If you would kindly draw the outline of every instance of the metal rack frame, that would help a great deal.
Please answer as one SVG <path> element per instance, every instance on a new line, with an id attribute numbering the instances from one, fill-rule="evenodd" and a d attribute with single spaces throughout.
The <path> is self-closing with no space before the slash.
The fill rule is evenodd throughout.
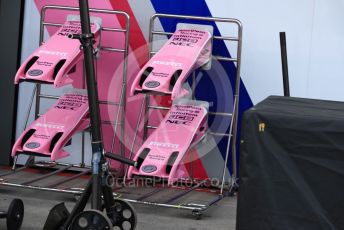
<path id="1" fill-rule="evenodd" d="M 145 198 L 149 197 L 163 191 L 159 188 L 150 193 L 146 194 L 135 200 L 123 198 L 124 200 L 135 203 L 150 205 L 188 210 L 192 211 L 193 215 L 199 218 L 204 211 L 221 200 L 225 196 L 231 193 L 233 189 L 237 186 L 236 182 L 237 175 L 236 154 L 237 127 L 240 86 L 241 51 L 242 43 L 242 25 L 240 21 L 236 19 L 212 17 L 205 17 L 181 15 L 163 14 L 155 14 L 150 18 L 149 31 L 149 59 L 158 52 L 153 49 L 155 40 L 155 36 L 171 36 L 174 32 L 159 31 L 155 29 L 155 21 L 161 18 L 178 19 L 198 21 L 219 22 L 230 24 L 237 27 L 237 36 L 213 36 L 213 39 L 218 40 L 237 42 L 237 53 L 236 57 L 213 56 L 213 59 L 224 62 L 235 62 L 237 69 L 235 78 L 233 112 L 210 112 L 209 114 L 216 116 L 224 116 L 231 117 L 228 132 L 224 133 L 213 132 L 209 132 L 210 135 L 228 138 L 223 169 L 221 177 L 222 181 L 221 182 L 220 191 L 217 196 L 206 204 L 170 204 L 173 202 L 204 185 L 209 180 L 198 181 L 193 186 L 163 202 L 154 202 L 144 201 Z M 169 107 L 150 105 L 150 95 L 145 94 L 144 99 L 141 105 L 132 146 L 130 152 L 130 158 L 132 158 L 136 139 L 142 118 L 143 115 L 144 130 L 143 135 L 144 140 L 147 138 L 149 129 L 156 129 L 156 126 L 149 124 L 149 114 L 150 110 L 169 110 Z M 231 148 L 232 155 L 232 163 L 233 170 L 229 184 L 228 194 L 224 192 L 225 184 L 226 170 Z M 193 98 L 196 87 L 196 75 L 193 71 L 192 78 L 192 82 Z M 121 192 L 117 190 L 116 192 Z"/>
<path id="2" fill-rule="evenodd" d="M 1 177 L 13 174 L 21 171 L 29 167 L 33 167 L 44 168 L 50 165 L 56 166 L 56 170 L 51 173 L 42 176 L 37 180 L 24 182 L 20 184 L 13 183 L 4 181 L 0 182 L 1 185 L 35 189 L 49 191 L 63 192 L 75 194 L 80 192 L 67 189 L 56 189 L 55 187 L 66 182 L 77 178 L 90 172 L 90 167 L 85 165 L 84 159 L 84 154 L 85 130 L 82 133 L 81 161 L 79 165 L 74 165 L 56 162 L 46 161 L 35 162 L 34 156 L 30 155 L 24 166 L 16 169 L 18 155 L 15 157 L 12 171 L 1 175 L 0 176 Z M 125 131 L 126 101 L 127 75 L 128 65 L 129 36 L 130 22 L 130 17 L 126 12 L 113 10 L 99 9 L 90 9 L 90 13 L 97 13 L 106 15 L 110 14 L 122 17 L 125 19 L 125 28 L 120 27 L 101 27 L 101 32 L 106 31 L 116 33 L 124 33 L 124 48 L 119 48 L 114 45 L 113 47 L 105 47 L 100 45 L 100 51 L 114 52 L 123 54 L 123 71 L 120 98 L 118 102 L 114 101 L 98 101 L 99 104 L 109 105 L 118 107 L 115 120 L 114 122 L 110 120 L 102 120 L 102 125 L 112 125 L 114 128 L 114 132 L 112 140 L 110 153 L 114 151 L 117 128 L 119 126 L 121 127 L 119 140 L 120 144 L 120 154 L 124 157 L 125 149 L 124 143 Z M 36 120 L 40 115 L 40 109 L 41 99 L 48 99 L 55 100 L 59 98 L 58 96 L 45 94 L 41 93 L 41 87 L 43 83 L 35 83 L 34 89 L 30 98 L 29 107 L 26 114 L 25 120 L 24 131 L 27 126 L 34 100 L 35 102 L 34 114 Z M 80 8 L 76 7 L 73 7 L 50 5 L 46 5 L 41 10 L 40 24 L 39 45 L 42 45 L 44 41 L 44 28 L 48 26 L 55 27 L 60 27 L 64 24 L 52 22 L 46 21 L 46 13 L 50 10 L 55 10 L 68 11 L 78 13 Z M 67 178 L 66 180 L 57 182 L 45 187 L 32 186 L 31 184 L 39 180 L 45 179 L 50 176 L 56 175 L 63 171 L 73 169 L 71 168 L 81 170 L 80 172 L 71 178 Z"/>
<path id="3" fill-rule="evenodd" d="M 213 36 L 213 39 L 228 41 L 237 42 L 237 58 L 217 56 L 213 56 L 215 60 L 226 62 L 236 62 L 237 66 L 237 70 L 235 78 L 234 101 L 232 113 L 226 112 L 212 112 L 210 115 L 231 117 L 231 121 L 228 132 L 224 133 L 211 132 L 210 134 L 216 136 L 221 136 L 228 139 L 223 168 L 221 186 L 210 200 L 205 203 L 187 202 L 180 203 L 180 199 L 208 184 L 210 180 L 196 181 L 192 181 L 192 186 L 186 187 L 172 196 L 165 199 L 161 202 L 154 202 L 151 198 L 171 187 L 153 187 L 151 192 L 141 194 L 137 199 L 125 198 L 125 192 L 121 195 L 121 191 L 126 186 L 114 188 L 114 196 L 118 198 L 132 203 L 155 206 L 190 211 L 198 220 L 204 212 L 227 196 L 236 185 L 236 178 L 237 174 L 236 163 L 236 145 L 230 143 L 236 143 L 239 95 L 242 36 L 242 25 L 240 21 L 235 19 L 212 17 L 203 17 L 182 15 L 162 14 L 155 14 L 150 18 L 149 33 L 149 58 L 157 52 L 153 48 L 154 36 L 169 36 L 174 32 L 157 31 L 154 26 L 157 19 L 164 18 L 194 20 L 226 23 L 237 27 L 237 36 Z M 168 107 L 150 105 L 149 97 L 146 94 L 140 108 L 139 118 L 137 123 L 134 137 L 130 151 L 130 155 L 132 156 L 139 127 L 143 116 L 144 128 L 144 137 L 146 138 L 148 134 L 148 130 L 157 128 L 149 124 L 149 110 L 168 110 Z M 57 189 L 53 186 L 49 187 L 39 187 L 28 185 L 25 186 L 6 182 L 0 182 L 0 184 L 17 187 L 22 187 L 50 191 L 69 193 L 77 196 L 81 194 L 83 190 L 82 188 L 77 188 Z M 229 159 L 230 151 L 230 147 L 232 151 L 233 171 L 229 185 L 229 190 L 225 189 L 225 180 L 227 164 Z M 78 178 L 80 174 L 84 175 L 90 171 L 87 169 L 82 172 L 75 175 L 72 179 Z M 195 87 L 195 83 L 196 77 L 194 72 L 192 76 L 193 80 L 192 88 L 194 93 Z M 55 185 L 65 183 L 59 181 L 52 184 Z M 69 7 L 61 7 L 61 9 L 69 9 Z M 70 167 L 67 165 L 61 165 L 61 167 Z M 21 167 L 15 171 L 23 170 Z M 90 12 L 96 12 L 92 8 Z M 74 10 L 79 8 L 70 8 Z M 135 193 L 134 188 L 132 193 L 131 194 Z M 32 97 L 34 97 L 34 92 Z"/>

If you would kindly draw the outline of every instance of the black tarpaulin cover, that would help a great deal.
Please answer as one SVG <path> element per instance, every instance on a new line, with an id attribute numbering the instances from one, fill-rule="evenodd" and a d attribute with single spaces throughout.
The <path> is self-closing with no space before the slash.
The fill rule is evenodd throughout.
<path id="1" fill-rule="evenodd" d="M 340 102 L 271 96 L 244 113 L 242 125 L 240 169 L 240 185 L 238 197 L 237 230 L 321 230 L 344 230 L 344 103 Z"/>

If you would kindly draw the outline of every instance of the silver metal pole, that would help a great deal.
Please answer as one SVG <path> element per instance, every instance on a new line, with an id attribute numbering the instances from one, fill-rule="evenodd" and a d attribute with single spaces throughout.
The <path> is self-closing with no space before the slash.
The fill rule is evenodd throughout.
<path id="1" fill-rule="evenodd" d="M 225 182 L 225 178 L 227 169 L 227 165 L 229 157 L 229 152 L 231 144 L 232 135 L 233 127 L 233 122 L 231 122 L 229 130 L 228 143 L 227 141 L 226 152 L 224 164 L 222 176 L 221 187 L 220 192 L 221 196 L 223 193 Z M 236 97 L 234 100 L 234 107 L 236 106 Z M 234 109 L 236 108 L 232 108 Z"/>
<path id="2" fill-rule="evenodd" d="M 120 105 L 124 102 L 122 102 L 124 95 L 124 89 L 122 89 L 125 88 L 125 87 L 122 83 L 122 86 L 120 98 L 120 104 L 117 108 L 116 119 L 115 117 L 114 127 L 114 131 L 112 140 L 111 145 L 110 152 L 112 152 L 113 153 L 115 145 L 115 143 L 117 128 L 118 124 L 119 116 L 122 110 L 122 105 Z M 121 141 L 123 139 L 120 139 L 120 143 Z M 122 125 L 121 123 L 120 125 Z"/>
<path id="3" fill-rule="evenodd" d="M 135 145 L 137 136 L 138 136 L 138 132 L 140 125 L 142 117 L 143 110 L 145 103 L 145 102 L 143 99 L 142 101 L 139 114 L 138 117 L 138 122 L 137 120 L 134 136 L 130 150 L 129 159 L 132 159 L 132 157 L 134 150 Z M 128 166 L 126 166 L 124 178 L 124 182 L 126 181 L 128 170 Z"/>
<path id="4" fill-rule="evenodd" d="M 37 85 L 35 84 L 33 89 L 32 94 L 30 98 L 30 100 L 28 108 L 25 119 L 24 127 L 23 128 L 23 132 L 26 129 L 28 122 L 30 116 L 31 110 L 33 103 L 36 92 Z"/>
<path id="5" fill-rule="evenodd" d="M 123 99 L 120 103 L 122 104 L 121 131 L 121 140 L 120 138 L 121 144 L 121 154 L 123 158 L 125 154 L 125 132 L 126 112 L 126 105 L 127 95 L 126 97 L 127 91 L 127 84 L 128 64 L 128 58 L 129 46 L 130 26 L 130 18 L 129 14 L 126 14 L 126 29 L 125 40 L 125 44 L 124 51 L 125 49 L 124 55 L 123 74 Z"/>
<path id="6" fill-rule="evenodd" d="M 237 69 L 236 76 L 235 95 L 235 99 L 233 115 L 233 130 L 232 151 L 232 169 L 233 167 L 232 177 L 235 181 L 237 177 L 237 159 L 236 152 L 237 136 L 238 122 L 239 104 L 240 86 L 240 82 L 241 62 L 242 42 L 242 25 L 239 21 L 238 24 L 238 38 L 239 38 L 237 50 Z"/>

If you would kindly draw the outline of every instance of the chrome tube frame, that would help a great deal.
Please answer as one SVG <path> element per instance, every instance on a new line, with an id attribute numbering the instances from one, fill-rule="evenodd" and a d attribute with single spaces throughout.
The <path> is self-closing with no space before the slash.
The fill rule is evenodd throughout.
<path id="1" fill-rule="evenodd" d="M 209 208 L 223 199 L 227 195 L 224 191 L 226 177 L 227 165 L 230 156 L 230 149 L 232 149 L 233 172 L 230 180 L 235 181 L 237 175 L 236 160 L 236 150 L 235 145 L 237 136 L 237 125 L 239 100 L 240 80 L 241 51 L 242 41 L 242 26 L 240 21 L 236 19 L 232 19 L 211 17 L 202 17 L 181 15 L 163 14 L 156 14 L 151 17 L 149 25 L 149 58 L 158 51 L 153 50 L 154 36 L 168 36 L 174 32 L 156 31 L 154 26 L 156 20 L 162 18 L 179 19 L 218 22 L 225 23 L 237 26 L 238 30 L 237 36 L 226 35 L 218 36 L 214 36 L 212 39 L 233 42 L 237 43 L 237 58 L 214 56 L 212 57 L 223 62 L 235 62 L 237 67 L 237 71 L 235 80 L 233 110 L 232 112 L 210 112 L 209 114 L 213 116 L 218 116 L 231 117 L 231 121 L 229 125 L 229 129 L 227 133 L 213 132 L 208 132 L 214 136 L 220 136 L 228 139 L 222 175 L 218 178 L 222 180 L 221 182 L 219 192 L 214 194 L 214 198 L 212 198 L 204 204 L 192 203 L 178 203 L 178 201 L 186 195 L 204 185 L 207 181 L 196 182 L 196 184 L 182 192 L 166 198 L 165 202 L 155 202 L 145 200 L 149 198 L 155 200 L 153 196 L 166 189 L 157 187 L 152 191 L 145 194 L 141 194 L 137 199 L 130 199 L 126 198 L 120 194 L 121 188 L 115 188 L 114 196 L 118 199 L 121 199 L 133 203 L 154 206 L 169 208 L 176 208 L 180 210 L 188 210 L 194 213 L 201 214 Z M 150 105 L 150 97 L 145 95 L 141 106 L 138 120 L 136 126 L 134 139 L 130 151 L 130 157 L 132 157 L 135 150 L 136 141 L 141 122 L 143 122 L 144 128 L 144 138 L 147 138 L 149 130 L 157 127 L 149 123 L 149 114 L 151 110 L 167 110 L 170 108 L 162 106 Z M 69 194 L 80 195 L 83 191 L 83 189 L 68 188 L 58 189 L 57 186 L 66 182 L 59 180 L 58 182 L 52 183 L 50 187 L 39 187 L 30 185 L 25 186 L 4 181 L 0 183 L 3 185 L 49 191 L 71 193 Z M 103 121 L 104 123 L 114 125 L 117 129 L 116 125 L 121 125 L 121 134 L 121 140 L 124 140 L 124 127 L 125 109 L 125 91 L 126 87 L 122 88 L 123 98 L 118 102 L 112 102 L 100 101 L 99 104 L 110 104 L 116 106 L 124 105 L 121 111 L 117 111 L 116 116 L 117 118 L 119 113 L 123 113 L 121 117 L 121 122 Z M 43 26 L 61 26 L 60 24 L 54 23 L 49 23 L 41 21 L 41 30 L 40 39 L 42 42 L 43 36 Z M 120 29 L 102 28 L 103 30 L 129 33 L 128 27 L 125 29 Z M 103 47 L 103 50 L 118 52 L 124 51 L 118 48 Z M 79 8 L 69 7 L 56 7 L 62 10 L 76 10 Z M 83 171 L 72 177 L 74 179 L 86 174 L 89 171 Z M 127 58 L 128 40 L 126 40 L 126 44 L 124 49 L 125 58 Z M 123 86 L 126 85 L 126 79 L 127 65 L 124 66 L 125 77 L 123 81 Z M 193 81 L 192 90 L 196 91 L 195 76 L 193 73 Z M 55 9 L 56 6 L 46 6 L 42 15 L 44 16 L 45 10 L 50 9 Z M 236 185 L 234 183 L 230 183 L 230 189 Z M 38 89 L 36 95 L 41 95 Z M 36 112 L 39 108 L 39 105 L 36 105 Z M 127 171 L 126 169 L 124 181 L 126 179 Z M 104 10 L 97 10 L 98 13 Z M 96 9 L 91 9 L 92 13 Z M 58 163 L 58 165 L 65 165 Z"/>
<path id="2" fill-rule="evenodd" d="M 221 181 L 220 188 L 220 192 L 218 196 L 205 205 L 199 204 L 194 204 L 193 206 L 185 205 L 172 205 L 165 202 L 161 203 L 148 202 L 140 199 L 134 200 L 124 199 L 130 202 L 144 204 L 166 207 L 179 208 L 202 212 L 222 199 L 226 194 L 224 193 L 227 165 L 231 149 L 232 154 L 232 167 L 233 171 L 230 177 L 229 192 L 236 186 L 237 170 L 236 161 L 237 163 L 236 155 L 237 125 L 239 106 L 240 80 L 241 58 L 242 36 L 242 25 L 239 20 L 230 18 L 206 17 L 166 14 L 155 14 L 150 18 L 149 29 L 149 45 L 148 43 L 149 53 L 148 55 L 150 59 L 158 51 L 154 49 L 155 36 L 170 36 L 174 33 L 171 31 L 159 31 L 155 30 L 155 21 L 162 18 L 167 19 L 180 19 L 198 21 L 205 21 L 217 23 L 225 23 L 228 25 L 235 26 L 237 33 L 235 36 L 213 36 L 213 40 L 219 40 L 232 42 L 236 42 L 237 46 L 237 53 L 235 58 L 213 55 L 213 58 L 221 62 L 235 62 L 237 69 L 235 79 L 234 78 L 235 84 L 233 87 L 233 111 L 229 112 L 224 112 L 220 111 L 216 112 L 210 112 L 209 115 L 216 116 L 230 117 L 231 119 L 227 133 L 213 132 L 209 132 L 210 135 L 227 138 L 227 145 L 222 173 L 219 177 Z M 158 128 L 156 126 L 149 123 L 149 115 L 151 110 L 169 110 L 168 107 L 152 105 L 150 103 L 150 96 L 145 93 L 144 98 L 145 108 L 143 116 L 143 140 L 147 139 L 149 130 Z M 194 98 L 196 87 L 196 78 L 195 71 L 192 75 L 192 84 L 193 96 Z M 161 190 L 157 189 L 157 190 L 141 196 L 141 198 L 151 197 L 154 194 L 158 193 Z M 138 119 L 136 129 L 140 128 L 141 119 Z M 135 152 L 132 148 L 131 153 Z M 135 130 L 135 134 L 139 131 Z M 191 189 L 192 192 L 195 189 Z"/>
<path id="3" fill-rule="evenodd" d="M 113 15 L 117 17 L 122 17 L 125 21 L 125 26 L 124 30 L 121 26 L 115 27 L 102 27 L 100 32 L 105 31 L 116 33 L 124 33 L 124 47 L 116 47 L 116 41 L 113 47 L 106 47 L 100 46 L 100 51 L 122 53 L 123 55 L 123 63 L 121 91 L 119 102 L 113 101 L 100 101 L 97 103 L 118 107 L 115 121 L 103 120 L 101 124 L 114 126 L 114 133 L 112 139 L 112 143 L 114 143 L 116 136 L 117 125 L 121 126 L 119 137 L 120 143 L 120 154 L 123 156 L 125 152 L 125 144 L 124 140 L 126 108 L 126 91 L 127 83 L 128 61 L 129 42 L 130 18 L 129 14 L 123 11 L 100 9 L 90 9 L 90 13 L 97 13 L 107 15 Z M 16 156 L 13 167 L 13 171 L 4 175 L 4 176 L 16 173 L 30 167 L 45 167 L 50 168 L 51 165 L 60 166 L 65 166 L 67 170 L 71 167 L 75 168 L 83 168 L 88 169 L 90 166 L 85 165 L 84 147 L 85 139 L 84 131 L 82 135 L 81 160 L 79 165 L 66 164 L 57 162 L 35 162 L 34 156 L 30 156 L 24 166 L 16 170 L 16 163 L 19 156 Z M 40 115 L 41 99 L 55 100 L 59 98 L 59 96 L 46 94 L 43 94 L 41 88 L 44 83 L 35 83 L 26 114 L 23 132 L 27 126 L 32 108 L 34 104 L 34 115 L 36 120 Z M 61 23 L 51 22 L 46 20 L 47 11 L 65 11 L 79 13 L 79 7 L 72 7 L 52 5 L 47 5 L 42 7 L 41 11 L 40 20 L 39 45 L 43 44 L 45 39 L 44 32 L 45 27 L 51 26 L 52 27 L 60 27 L 64 25 Z M 42 187 L 23 184 L 17 184 L 4 181 L 1 185 L 13 186 L 18 187 L 60 192 L 64 192 L 71 193 L 66 190 L 46 187 Z M 114 144 L 111 144 L 111 152 L 114 152 Z M 45 177 L 40 178 L 43 179 L 55 174 L 56 173 L 52 173 Z M 59 184 L 69 181 L 68 177 L 65 182 L 60 181 Z M 60 172 L 58 168 L 57 172 Z"/>
<path id="4" fill-rule="evenodd" d="M 240 80 L 241 60 L 242 38 L 242 24 L 238 19 L 211 17 L 204 17 L 180 15 L 164 14 L 156 14 L 151 17 L 149 29 L 149 58 L 158 52 L 153 50 L 154 36 L 169 36 L 173 34 L 172 32 L 159 31 L 155 30 L 155 23 L 156 19 L 164 18 L 189 20 L 208 21 L 218 23 L 226 23 L 229 25 L 235 25 L 237 30 L 237 36 L 214 36 L 213 40 L 219 40 L 235 42 L 237 43 L 237 53 L 236 58 L 213 55 L 213 59 L 224 62 L 235 62 L 237 68 L 235 80 L 234 93 L 233 98 L 234 96 L 233 110 L 231 113 L 227 112 L 211 112 L 209 115 L 231 117 L 231 121 L 229 125 L 229 129 L 227 133 L 209 132 L 209 134 L 216 136 L 222 136 L 228 138 L 222 175 L 221 176 L 222 181 L 221 188 L 221 194 L 223 193 L 225 182 L 227 168 L 227 164 L 229 159 L 230 147 L 232 151 L 232 167 L 233 171 L 230 180 L 236 182 L 237 174 L 236 144 L 237 140 L 237 124 L 239 108 Z M 144 133 L 145 133 L 144 138 L 147 138 L 148 129 L 154 129 L 157 127 L 149 124 L 149 109 L 169 109 L 164 107 L 153 106 L 149 104 L 149 99 L 146 99 L 146 106 L 147 110 L 144 116 L 145 116 Z M 192 74 L 193 80 L 192 89 L 196 91 L 195 81 L 196 79 L 194 73 Z M 234 183 L 230 183 L 230 187 L 237 185 Z"/>

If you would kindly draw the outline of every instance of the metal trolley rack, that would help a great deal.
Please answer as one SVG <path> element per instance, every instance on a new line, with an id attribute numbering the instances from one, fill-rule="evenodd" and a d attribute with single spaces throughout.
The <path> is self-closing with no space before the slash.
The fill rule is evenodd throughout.
<path id="1" fill-rule="evenodd" d="M 213 205 L 220 201 L 224 197 L 228 194 L 231 194 L 232 190 L 237 186 L 236 181 L 237 176 L 236 157 L 236 148 L 235 144 L 237 139 L 237 127 L 240 81 L 241 48 L 242 44 L 242 25 L 240 21 L 236 19 L 209 17 L 188 16 L 184 15 L 156 14 L 150 18 L 149 35 L 149 59 L 158 51 L 154 49 L 154 45 L 157 40 L 156 37 L 161 36 L 171 36 L 174 31 L 157 31 L 155 26 L 158 19 L 181 19 L 186 22 L 192 20 L 192 23 L 205 21 L 217 23 L 226 23 L 226 25 L 234 27 L 236 33 L 234 36 L 230 35 L 226 36 L 213 36 L 213 39 L 227 41 L 236 43 L 236 58 L 213 55 L 214 60 L 222 62 L 235 62 L 237 70 L 235 77 L 233 108 L 233 112 L 209 112 L 213 116 L 223 116 L 230 117 L 230 122 L 228 132 L 224 133 L 214 132 L 209 132 L 210 135 L 219 136 L 223 138 L 227 138 L 227 143 L 222 174 L 220 179 L 221 183 L 219 188 L 212 195 L 206 203 L 191 202 L 184 199 L 187 195 L 198 196 L 190 193 L 195 192 L 208 183 L 208 180 L 195 181 L 191 177 L 192 186 L 187 187 L 164 199 L 157 199 L 161 201 L 154 201 L 154 197 L 158 196 L 172 188 L 156 188 L 146 193 L 144 193 L 135 199 L 127 199 L 124 193 L 122 198 L 127 201 L 135 203 L 180 209 L 191 210 L 193 215 L 198 219 L 201 218 L 203 212 Z M 143 139 L 147 138 L 149 129 L 156 129 L 157 127 L 149 123 L 149 115 L 151 110 L 169 110 L 169 107 L 157 106 L 150 103 L 150 96 L 145 93 L 144 99 L 141 105 L 138 122 L 136 126 L 135 134 L 131 148 L 130 158 L 134 150 L 136 138 L 141 121 L 143 116 L 144 131 Z M 225 183 L 227 163 L 232 152 L 233 171 L 229 183 Z M 192 75 L 192 89 L 194 94 L 196 87 L 196 75 L 194 71 Z M 119 194 L 122 192 L 120 188 L 115 191 Z M 225 187 L 227 188 L 225 192 Z"/>
<path id="2" fill-rule="evenodd" d="M 81 161 L 79 165 L 75 165 L 46 161 L 35 161 L 35 157 L 31 155 L 27 160 L 24 166 L 16 168 L 18 156 L 14 159 L 12 171 L 0 174 L 0 184 L 2 185 L 51 191 L 79 194 L 80 192 L 67 187 L 61 188 L 63 184 L 76 179 L 90 172 L 90 167 L 85 165 L 85 153 L 84 149 L 85 141 L 85 131 L 82 132 L 81 155 Z M 124 47 L 116 47 L 115 44 L 111 47 L 107 47 L 100 45 L 100 52 L 114 52 L 123 54 L 123 71 L 120 98 L 119 101 L 99 101 L 99 105 L 116 106 L 117 108 L 115 121 L 106 120 L 102 120 L 102 125 L 112 125 L 114 129 L 112 140 L 110 153 L 114 151 L 115 142 L 117 127 L 120 126 L 120 154 L 124 155 L 125 148 L 124 143 L 126 100 L 127 77 L 128 61 L 127 59 L 129 46 L 129 40 L 130 16 L 125 12 L 121 11 L 98 9 L 90 9 L 90 13 L 97 13 L 101 15 L 113 15 L 125 20 L 125 24 L 124 28 L 120 27 L 102 27 L 100 32 L 110 32 L 116 34 L 120 33 L 124 34 Z M 58 6 L 52 5 L 48 5 L 43 7 L 41 11 L 39 43 L 41 46 L 44 41 L 44 31 L 45 27 L 60 27 L 64 24 L 46 21 L 46 16 L 49 11 L 66 11 L 78 14 L 80 8 L 74 7 Z M 35 83 L 35 85 L 30 100 L 25 120 L 25 125 L 24 129 L 26 128 L 34 102 L 35 100 L 34 113 L 36 120 L 40 115 L 41 99 L 57 100 L 59 96 L 44 94 L 42 92 L 42 83 Z M 53 171 L 26 181 L 18 183 L 12 182 L 10 178 L 15 178 L 16 174 L 28 168 L 45 168 L 56 169 Z M 39 182 L 69 170 L 78 171 L 78 174 L 55 181 L 46 185 L 34 185 Z"/>
<path id="3" fill-rule="evenodd" d="M 194 23 L 197 21 L 204 22 L 225 23 L 229 26 L 233 26 L 236 32 L 234 36 L 230 35 L 226 36 L 213 36 L 213 40 L 222 40 L 236 43 L 236 57 L 226 57 L 213 55 L 213 58 L 221 62 L 235 62 L 237 70 L 235 78 L 233 108 L 233 112 L 211 112 L 210 114 L 216 116 L 223 116 L 230 117 L 229 129 L 226 133 L 210 132 L 210 135 L 227 138 L 227 145 L 222 173 L 219 177 L 221 183 L 219 188 L 207 189 L 207 192 L 199 192 L 203 186 L 207 186 L 209 180 L 200 180 L 181 181 L 181 183 L 193 182 L 187 187 L 165 187 L 159 184 L 138 186 L 133 187 L 125 186 L 121 183 L 114 185 L 113 189 L 115 197 L 133 203 L 191 211 L 193 215 L 198 219 L 202 217 L 203 212 L 220 201 L 232 191 L 236 186 L 237 169 L 236 168 L 236 149 L 235 144 L 230 143 L 236 143 L 240 80 L 240 71 L 242 36 L 242 25 L 240 21 L 236 19 L 164 14 L 155 14 L 150 18 L 149 35 L 149 58 L 158 51 L 153 49 L 157 36 L 168 36 L 172 35 L 174 31 L 158 31 L 155 27 L 157 20 L 162 18 L 171 20 L 180 19 Z M 89 173 L 90 169 L 85 166 L 85 170 L 66 179 L 54 182 L 48 186 L 39 186 L 30 185 L 38 180 L 45 179 L 49 176 L 54 175 L 70 167 L 81 167 L 78 165 L 71 166 L 69 165 L 59 164 L 61 168 L 32 180 L 19 184 L 7 182 L 5 177 L 28 167 L 28 165 L 17 169 L 13 172 L 9 172 L 0 176 L 6 180 L 0 182 L 3 186 L 4 185 L 68 193 L 78 196 L 83 191 L 82 186 L 66 187 L 61 189 L 57 187 L 66 182 L 79 178 L 83 175 Z M 128 45 L 129 17 L 126 13 L 117 11 L 89 9 L 92 12 L 121 15 L 126 18 L 126 29 L 116 28 L 101 28 L 104 30 L 115 32 L 122 32 L 126 34 L 125 41 L 125 49 L 103 47 L 100 49 L 115 52 L 123 52 L 125 60 L 123 75 L 123 82 L 120 103 L 112 102 L 100 102 L 100 104 L 104 103 L 108 103 L 112 105 L 122 105 L 122 115 L 125 115 L 125 99 L 126 80 Z M 145 95 L 140 108 L 139 118 L 137 122 L 135 133 L 130 151 L 130 158 L 134 150 L 135 143 L 141 121 L 144 125 L 144 138 L 146 138 L 150 129 L 157 128 L 149 123 L 149 112 L 152 110 L 168 110 L 168 107 L 158 106 L 151 104 L 149 95 Z M 42 9 L 40 42 L 43 42 L 43 26 L 62 26 L 59 24 L 44 22 L 45 11 L 51 9 L 77 11 L 79 8 L 54 6 L 47 6 Z M 226 169 L 230 154 L 232 152 L 233 171 L 229 183 L 226 183 Z M 32 97 L 30 106 L 32 105 L 35 95 L 44 96 L 40 94 L 40 86 L 38 83 Z M 196 73 L 192 74 L 192 85 L 193 93 L 196 88 Z M 206 201 L 198 202 L 194 200 L 200 197 L 199 195 L 207 193 Z M 123 140 L 124 126 L 124 122 L 121 125 L 121 140 Z M 39 107 L 36 103 L 35 113 L 39 114 Z M 56 98 L 46 94 L 44 98 Z M 36 97 L 36 101 L 39 101 L 39 97 Z M 123 180 L 126 181 L 126 175 Z M 116 121 L 114 125 L 118 125 Z"/>

